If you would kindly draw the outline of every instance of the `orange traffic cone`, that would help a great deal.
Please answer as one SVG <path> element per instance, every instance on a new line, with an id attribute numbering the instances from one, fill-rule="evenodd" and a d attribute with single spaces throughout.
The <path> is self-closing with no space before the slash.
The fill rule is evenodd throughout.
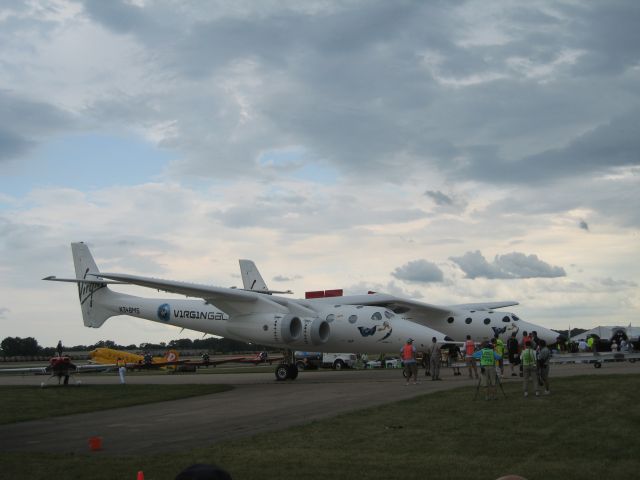
<path id="1" fill-rule="evenodd" d="M 102 437 L 96 436 L 94 436 L 89 438 L 89 447 L 91 451 L 96 451 L 101 450 L 102 446 Z"/>
<path id="2" fill-rule="evenodd" d="M 137 476 L 137 480 L 144 480 L 144 475 L 143 471 L 138 471 Z"/>

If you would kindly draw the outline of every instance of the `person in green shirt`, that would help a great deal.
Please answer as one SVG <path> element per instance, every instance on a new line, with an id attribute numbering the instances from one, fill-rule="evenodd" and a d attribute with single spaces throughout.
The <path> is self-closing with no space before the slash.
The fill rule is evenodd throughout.
<path id="1" fill-rule="evenodd" d="M 498 337 L 500 336 L 496 334 L 493 341 L 494 349 L 499 356 L 500 354 L 500 359 L 496 363 L 499 370 L 500 377 L 503 378 L 504 374 L 504 358 L 505 346 L 503 341 Z"/>

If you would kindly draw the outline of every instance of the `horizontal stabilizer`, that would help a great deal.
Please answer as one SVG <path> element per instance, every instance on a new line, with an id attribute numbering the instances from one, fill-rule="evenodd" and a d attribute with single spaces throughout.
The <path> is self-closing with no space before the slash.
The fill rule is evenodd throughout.
<path id="1" fill-rule="evenodd" d="M 75 279 L 67 278 L 58 278 L 55 276 L 49 276 L 42 279 L 48 281 L 54 281 L 75 283 L 90 284 L 127 284 L 127 282 L 119 281 L 106 280 L 92 279 L 85 279 L 73 278 Z"/>

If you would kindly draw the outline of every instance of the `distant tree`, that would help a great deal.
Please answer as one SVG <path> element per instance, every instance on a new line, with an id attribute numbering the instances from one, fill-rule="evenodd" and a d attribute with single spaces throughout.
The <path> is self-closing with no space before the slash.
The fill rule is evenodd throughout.
<path id="1" fill-rule="evenodd" d="M 20 337 L 6 337 L 0 344 L 5 356 L 30 356 L 37 355 L 42 350 L 35 338 L 31 337 L 22 338 Z"/>
<path id="2" fill-rule="evenodd" d="M 192 340 L 187 338 L 182 338 L 184 339 L 180 339 L 172 340 L 167 344 L 169 348 L 182 349 L 189 349 L 193 347 L 193 342 Z"/>

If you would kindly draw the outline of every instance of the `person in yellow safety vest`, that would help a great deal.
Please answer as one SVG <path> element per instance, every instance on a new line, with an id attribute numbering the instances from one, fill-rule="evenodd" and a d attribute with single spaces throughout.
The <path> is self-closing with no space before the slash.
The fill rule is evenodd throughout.
<path id="1" fill-rule="evenodd" d="M 505 347 L 504 342 L 500 339 L 498 335 L 496 334 L 493 341 L 494 349 L 498 354 L 501 358 L 496 361 L 496 365 L 500 372 L 501 379 L 504 375 L 504 355 Z"/>
<path id="2" fill-rule="evenodd" d="M 594 347 L 594 345 L 595 341 L 593 336 L 592 336 L 587 339 L 587 345 L 589 349 L 591 352 L 595 352 L 596 351 Z"/>
<path id="3" fill-rule="evenodd" d="M 474 353 L 473 357 L 480 360 L 482 380 L 483 385 L 485 388 L 485 400 L 496 399 L 496 386 L 497 380 L 495 364 L 496 361 L 502 358 L 493 348 L 492 343 L 488 342 L 484 344 L 482 349 Z"/>
<path id="4" fill-rule="evenodd" d="M 535 350 L 533 350 L 531 341 L 527 341 L 525 344 L 525 348 L 521 355 L 521 363 L 523 367 L 523 385 L 524 397 L 528 397 L 528 388 L 529 380 L 532 380 L 535 388 L 535 395 L 539 397 L 539 391 L 537 373 L 537 356 Z"/>
<path id="5" fill-rule="evenodd" d="M 121 358 L 118 358 L 116 364 L 118 368 L 119 377 L 120 379 L 120 383 L 124 385 L 125 383 L 126 366 L 126 362 Z"/>

